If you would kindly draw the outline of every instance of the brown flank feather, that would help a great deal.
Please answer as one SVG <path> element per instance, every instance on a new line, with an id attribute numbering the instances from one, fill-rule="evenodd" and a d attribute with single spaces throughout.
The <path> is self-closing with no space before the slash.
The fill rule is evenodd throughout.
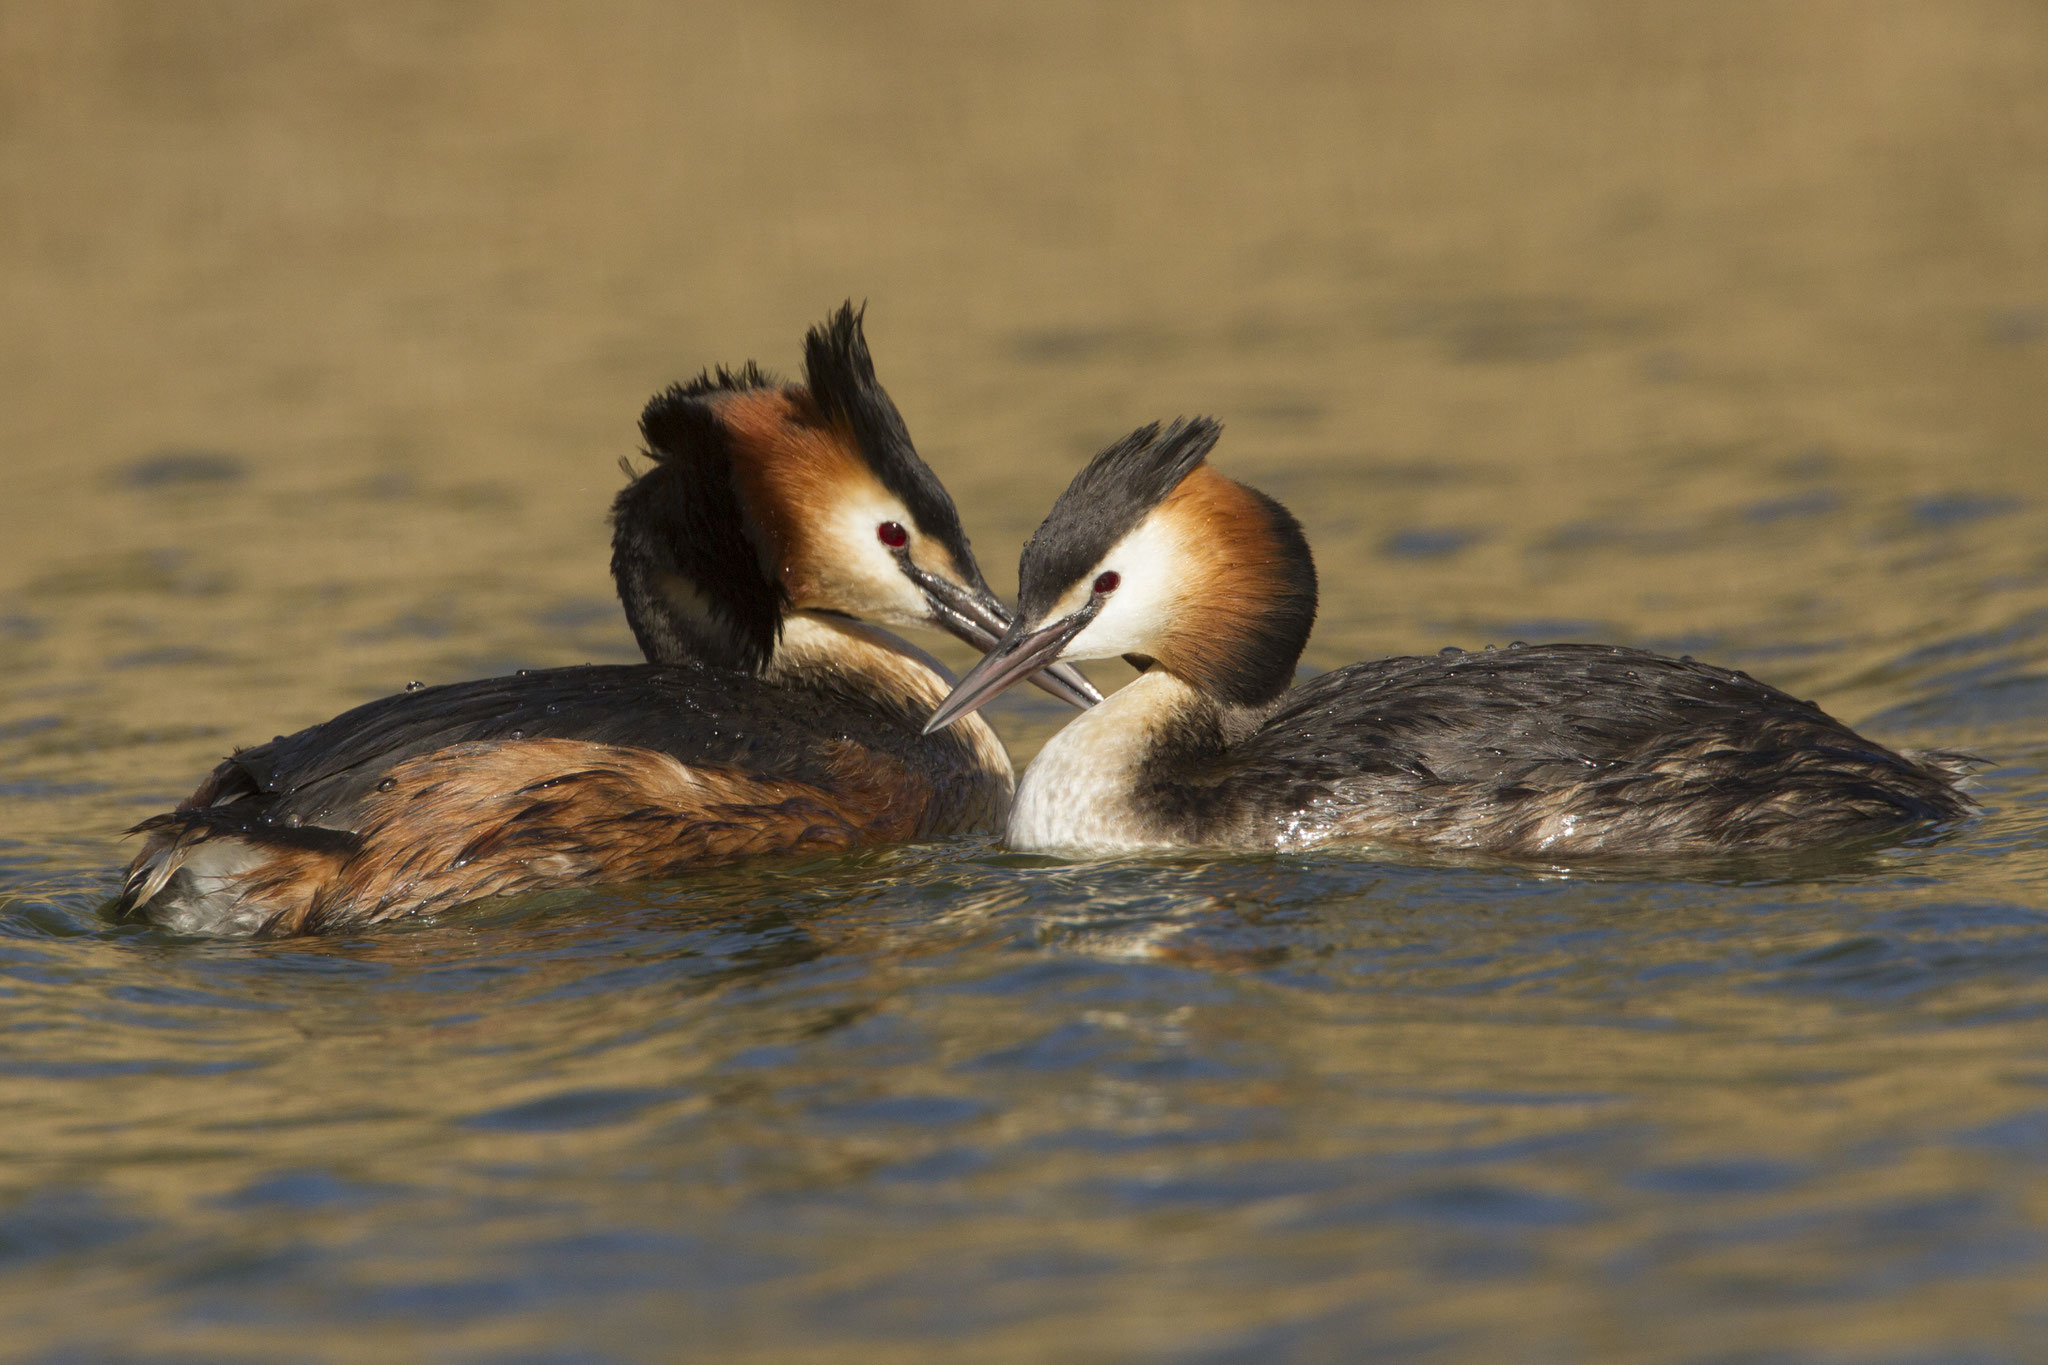
<path id="1" fill-rule="evenodd" d="M 353 853 L 266 845 L 264 862 L 238 877 L 241 900 L 274 908 L 262 929 L 266 935 L 286 935 L 383 920 L 492 896 L 571 884 L 644 880 L 772 852 L 837 852 L 868 842 L 904 840 L 960 823 L 945 813 L 973 803 L 874 751 L 849 742 L 830 748 L 831 780 L 826 786 L 757 778 L 728 770 L 689 767 L 664 754 L 570 740 L 460 743 L 399 765 L 368 806 Z M 961 818 L 984 818 L 978 807 Z"/>

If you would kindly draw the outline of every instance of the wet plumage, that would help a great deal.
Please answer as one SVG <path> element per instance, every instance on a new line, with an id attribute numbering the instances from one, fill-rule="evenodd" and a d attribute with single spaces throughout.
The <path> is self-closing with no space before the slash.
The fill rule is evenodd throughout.
<path id="1" fill-rule="evenodd" d="M 188 855 L 166 874 L 186 883 L 154 919 L 187 930 L 291 933 L 376 921 L 494 895 L 579 883 L 657 878 L 770 851 L 828 851 L 987 826 L 1006 810 L 1008 786 L 972 740 L 934 746 L 917 733 L 930 708 L 820 676 L 766 690 L 750 675 L 697 662 L 666 665 L 570 668 L 453 684 L 379 699 L 307 730 L 240 752 L 216 770 L 185 807 L 141 827 L 187 843 Z M 230 875 L 244 879 L 235 889 L 198 882 Z M 220 913 L 222 901 L 248 908 L 230 919 Z M 251 844 L 265 850 L 259 865 L 247 862 Z"/>
<path id="2" fill-rule="evenodd" d="M 1972 805 L 1956 784 L 1971 762 L 1956 755 L 1903 755 L 1860 736 L 1816 707 L 1735 671 L 1613 646 L 1560 643 L 1357 663 L 1287 687 L 1314 618 L 1315 580 L 1306 542 L 1287 510 L 1204 465 L 1219 429 L 1199 421 L 1144 429 L 1097 457 L 1050 513 L 1021 558 L 1019 615 L 1008 636 L 964 679 L 934 721 L 941 726 L 1044 662 L 1130 653 L 1149 665 L 1144 675 L 1056 735 L 1022 778 L 1008 831 L 1017 847 L 1081 850 L 1183 846 L 1297 849 L 1332 843 L 1379 844 L 1549 860 L 1775 852 L 1890 836 L 1964 815 Z"/>
<path id="3" fill-rule="evenodd" d="M 1617 646 L 1555 644 L 1354 664 L 1299 685 L 1243 742 L 1225 746 L 1206 736 L 1158 746 L 1141 776 L 1161 817 L 1202 843 L 1302 847 L 1352 838 L 1558 860 L 1661 850 L 1732 852 L 1848 840 L 1913 823 L 1953 818 L 1964 809 L 1953 785 L 1961 767 L 1907 758 L 1859 736 L 1817 708 L 1737 672 Z"/>

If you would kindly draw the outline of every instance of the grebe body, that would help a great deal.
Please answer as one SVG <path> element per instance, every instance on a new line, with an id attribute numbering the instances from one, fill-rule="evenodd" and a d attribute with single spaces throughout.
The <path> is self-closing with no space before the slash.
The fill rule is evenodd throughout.
<path id="1" fill-rule="evenodd" d="M 946 690 L 940 674 L 912 663 L 929 681 L 917 691 L 874 688 L 863 675 L 797 676 L 769 689 L 754 675 L 693 661 L 658 665 L 565 668 L 433 687 L 379 699 L 296 734 L 245 750 L 219 766 L 181 810 L 149 824 L 154 841 L 131 875 L 164 880 L 133 897 L 160 926 L 187 933 L 298 933 L 364 924 L 493 896 L 571 885 L 655 879 L 770 852 L 824 852 L 999 826 L 1012 793 L 1008 760 L 991 731 L 932 746 L 918 731 Z"/>
<path id="2" fill-rule="evenodd" d="M 1957 786 L 1970 761 L 1955 755 L 1903 755 L 1862 737 L 1815 706 L 1735 671 L 1632 649 L 1588 644 L 1533 645 L 1358 663 L 1289 687 L 1316 610 L 1316 576 L 1300 527 L 1281 505 L 1204 464 L 1219 428 L 1203 420 L 1144 429 L 1100 454 L 1075 480 L 1027 546 L 1021 562 L 1019 612 L 1009 634 L 962 681 L 931 723 L 942 727 L 1050 660 L 1129 656 L 1146 671 L 1051 739 L 1020 780 L 1007 841 L 1026 850 L 1100 852 L 1185 847 L 1290 850 L 1333 844 L 1380 845 L 1553 861 L 1770 853 L 1887 836 L 1966 814 L 1972 804 Z"/>
<path id="3" fill-rule="evenodd" d="M 951 684 L 938 662 L 874 624 L 939 627 L 987 649 L 1009 618 L 982 579 L 950 498 L 921 460 L 873 370 L 857 314 L 848 306 L 807 338 L 805 385 L 779 386 L 753 367 L 713 372 L 655 398 L 641 420 L 653 466 L 615 500 L 612 573 L 646 665 L 558 669 L 408 691 L 229 757 L 176 809 L 136 827 L 148 836 L 115 905 L 117 914 L 192 933 L 289 934 L 371 923 L 496 895 L 570 885 L 663 877 L 773 851 L 825 851 L 995 826 L 1007 810 L 1014 780 L 1008 756 L 987 726 L 935 740 L 922 729 Z M 1098 695 L 1065 666 L 1042 684 L 1078 706 Z"/>

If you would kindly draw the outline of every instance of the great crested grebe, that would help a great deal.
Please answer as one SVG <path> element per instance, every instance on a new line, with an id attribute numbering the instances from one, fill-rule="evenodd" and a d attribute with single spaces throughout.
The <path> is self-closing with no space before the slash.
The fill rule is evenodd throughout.
<path id="1" fill-rule="evenodd" d="M 961 719 L 1012 682 L 1056 660 L 1129 656 L 1142 675 L 1058 732 L 1024 772 L 1007 829 L 1011 846 L 1037 850 L 1109 851 L 1188 846 L 1286 850 L 1349 842 L 1559 861 L 1687 854 L 1757 854 L 1872 837 L 1963 815 L 1973 804 L 1956 786 L 1971 761 L 1952 754 L 1906 757 L 1861 737 L 1816 708 L 1740 673 L 1627 648 L 1560 643 L 1353 664 L 1289 688 L 1316 613 L 1316 574 L 1300 525 L 1280 504 L 1203 464 L 1221 429 L 1202 418 L 1142 429 L 1101 453 L 1077 475 L 1022 552 L 1018 614 L 1007 636 L 969 672 L 928 723 L 935 731 Z"/>
<path id="2" fill-rule="evenodd" d="M 876 379 L 858 315 L 849 305 L 806 337 L 805 386 L 778 386 L 753 366 L 713 371 L 655 397 L 640 420 L 653 468 L 633 480 L 613 503 L 613 575 L 631 627 L 650 663 L 538 671 L 398 693 L 228 758 L 175 810 L 137 825 L 148 841 L 129 869 L 116 913 L 186 932 L 283 935 L 372 922 L 494 895 L 583 883 L 644 879 L 777 850 L 825 851 L 991 826 L 1000 821 L 1014 786 L 1009 756 L 985 724 L 936 741 L 921 730 L 949 684 L 935 660 L 866 622 L 943 628 L 985 650 L 1010 620 L 982 578 L 949 495 L 916 454 L 898 411 Z M 1079 674 L 1063 666 L 1044 685 L 1079 707 L 1101 699 Z"/>

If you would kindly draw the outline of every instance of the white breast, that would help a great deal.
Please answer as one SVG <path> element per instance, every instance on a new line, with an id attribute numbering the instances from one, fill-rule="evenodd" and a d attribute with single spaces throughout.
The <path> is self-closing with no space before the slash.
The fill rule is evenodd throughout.
<path id="1" fill-rule="evenodd" d="M 1185 684 L 1161 671 L 1145 674 L 1071 722 L 1040 751 L 1019 783 L 1006 838 L 1013 848 L 1030 851 L 1118 852 L 1177 847 L 1133 801 L 1134 785 L 1158 724 L 1188 704 L 1191 694 Z"/>

